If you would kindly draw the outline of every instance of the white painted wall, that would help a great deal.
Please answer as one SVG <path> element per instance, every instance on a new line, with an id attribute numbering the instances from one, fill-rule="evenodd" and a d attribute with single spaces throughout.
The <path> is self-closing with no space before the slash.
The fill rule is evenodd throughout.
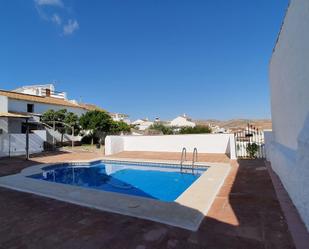
<path id="1" fill-rule="evenodd" d="M 266 160 L 270 161 L 270 147 L 274 140 L 273 135 L 273 134 L 272 130 L 264 130 L 264 140 L 265 146 Z"/>
<path id="2" fill-rule="evenodd" d="M 9 118 L 8 121 L 8 133 L 21 133 L 22 127 L 22 123 L 26 122 L 25 121 L 25 119 L 11 118 Z"/>
<path id="3" fill-rule="evenodd" d="M 8 112 L 8 98 L 5 96 L 1 96 L 0 94 L 0 112 L 4 112 L 4 113 Z"/>
<path id="4" fill-rule="evenodd" d="M 46 89 L 49 89 L 51 92 L 51 96 L 55 98 L 66 99 L 67 99 L 67 94 L 64 92 L 56 92 L 55 94 L 55 88 L 53 84 L 43 84 L 45 85 L 40 85 L 24 86 L 14 90 L 16 92 L 33 95 L 42 96 L 46 96 Z"/>
<path id="5" fill-rule="evenodd" d="M 40 137 L 43 141 L 47 141 L 47 131 L 45 130 L 33 130 L 33 132 L 32 130 L 33 134 L 35 134 Z"/>
<path id="6" fill-rule="evenodd" d="M 0 94 L 0 112 L 7 113 L 8 111 L 8 98 L 5 96 L 1 96 Z M 6 118 L 0 117 L 0 128 L 2 132 L 3 133 L 7 133 L 8 131 L 8 119 Z"/>
<path id="7" fill-rule="evenodd" d="M 270 65 L 271 99 L 271 103 L 273 130 L 272 134 L 266 138 L 267 157 L 270 161 L 273 169 L 277 173 L 299 212 L 309 231 L 309 0 L 291 0 L 280 36 L 272 57 Z"/>
<path id="8" fill-rule="evenodd" d="M 197 148 L 199 153 L 219 153 L 230 154 L 231 159 L 236 159 L 235 152 L 235 143 L 233 134 L 198 134 L 194 135 L 173 135 L 151 136 L 107 136 L 105 142 L 105 151 L 106 155 L 111 155 L 123 151 L 143 151 L 166 152 L 181 152 L 183 147 L 186 147 L 188 152 L 192 152 L 195 147 Z"/>
<path id="9" fill-rule="evenodd" d="M 3 134 L 6 133 L 8 133 L 8 118 L 2 117 L 0 117 L 0 129 L 1 129 Z"/>
<path id="10" fill-rule="evenodd" d="M 12 156 L 25 155 L 26 151 L 26 134 L 2 134 L 4 135 L 0 135 L 0 157 Z M 34 133 L 35 134 L 29 134 L 29 150 L 30 154 L 42 152 L 44 150 L 43 146 L 44 140 L 42 136 L 44 135 L 42 134 L 39 135 Z"/>
<path id="11" fill-rule="evenodd" d="M 36 102 L 27 101 L 11 99 L 9 97 L 8 104 L 8 110 L 11 112 L 27 112 L 27 104 L 34 104 L 34 113 L 38 114 L 42 114 L 47 111 L 51 109 L 53 109 L 56 111 L 62 109 L 67 109 L 68 112 L 72 112 L 80 116 L 88 111 L 86 110 L 81 108 L 77 108 L 73 107 L 56 105 L 40 103 Z"/>
<path id="12" fill-rule="evenodd" d="M 110 155 L 118 153 L 122 151 L 124 151 L 124 145 L 125 139 L 124 141 L 125 136 L 107 136 L 105 139 L 105 155 Z"/>

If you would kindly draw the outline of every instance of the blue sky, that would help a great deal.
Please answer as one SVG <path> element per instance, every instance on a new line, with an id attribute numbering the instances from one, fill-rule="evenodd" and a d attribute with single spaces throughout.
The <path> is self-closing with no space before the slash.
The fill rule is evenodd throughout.
<path id="1" fill-rule="evenodd" d="M 78 0 L 11 0 L 0 2 L 0 28 L 1 32 L 0 55 L 0 89 L 12 89 L 24 85 L 56 81 L 56 88 L 61 91 L 67 91 L 70 98 L 96 104 L 110 111 L 128 113 L 132 119 L 142 117 L 169 119 L 179 114 L 186 113 L 196 119 L 265 118 L 270 117 L 268 66 L 274 44 L 287 6 L 288 0 L 143 0 L 94 0 L 90 1 Z"/>

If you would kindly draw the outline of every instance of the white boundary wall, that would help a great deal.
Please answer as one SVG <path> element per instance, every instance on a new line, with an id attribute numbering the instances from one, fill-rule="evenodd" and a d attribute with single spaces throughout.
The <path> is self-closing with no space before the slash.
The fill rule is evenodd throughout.
<path id="1" fill-rule="evenodd" d="M 107 136 L 105 140 L 105 154 L 110 155 L 124 151 L 142 151 L 165 152 L 181 152 L 183 147 L 186 147 L 187 152 L 192 152 L 196 146 L 198 153 L 220 153 L 229 154 L 231 159 L 236 159 L 235 148 L 235 142 L 233 134 L 195 134 L 193 135 L 173 135 L 151 136 Z"/>
<path id="2" fill-rule="evenodd" d="M 273 169 L 280 178 L 291 199 L 298 210 L 309 231 L 309 69 L 309 0 L 291 0 L 277 44 L 273 53 L 270 65 L 271 99 L 271 105 L 273 129 L 272 133 L 265 134 L 267 159 L 271 161 L 271 165 Z"/>

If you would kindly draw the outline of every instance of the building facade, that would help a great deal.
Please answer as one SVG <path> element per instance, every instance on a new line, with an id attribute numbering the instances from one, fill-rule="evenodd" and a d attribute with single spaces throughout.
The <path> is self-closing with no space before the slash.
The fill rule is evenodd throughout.
<path id="1" fill-rule="evenodd" d="M 67 109 L 68 112 L 72 112 L 79 116 L 80 116 L 88 111 L 87 105 L 81 105 L 74 101 L 70 101 L 62 96 L 67 96 L 62 94 L 56 98 L 54 93 L 47 88 L 44 92 L 39 86 L 36 92 L 35 87 L 31 88 L 30 87 L 20 88 L 14 91 L 10 91 L 0 90 L 0 114 L 2 114 L 0 120 L 0 133 L 23 133 L 23 127 L 24 119 L 20 118 L 10 118 L 10 116 L 15 115 L 25 115 L 30 116 L 29 122 L 36 122 L 40 121 L 40 116 L 45 112 L 51 109 L 56 111 L 62 109 Z M 35 92 L 38 94 L 29 94 Z M 22 93 L 23 90 L 27 93 Z"/>

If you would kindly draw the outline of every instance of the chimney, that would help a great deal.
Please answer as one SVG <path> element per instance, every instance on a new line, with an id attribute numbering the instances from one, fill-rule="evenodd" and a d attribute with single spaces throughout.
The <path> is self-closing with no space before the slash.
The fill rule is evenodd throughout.
<path id="1" fill-rule="evenodd" d="M 51 96 L 51 92 L 50 89 L 46 88 L 46 97 L 50 97 Z"/>

